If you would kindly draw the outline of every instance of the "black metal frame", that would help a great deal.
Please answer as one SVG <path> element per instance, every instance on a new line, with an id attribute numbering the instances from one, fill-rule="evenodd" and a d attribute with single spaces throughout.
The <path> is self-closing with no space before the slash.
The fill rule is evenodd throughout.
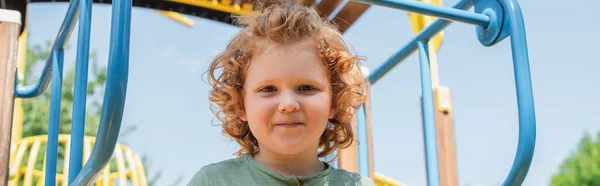
<path id="1" fill-rule="evenodd" d="M 233 19 L 231 19 L 231 13 L 191 5 L 174 2 L 167 1 L 163 0 L 133 0 L 131 4 L 135 7 L 151 8 L 151 9 L 171 11 L 189 15 L 195 16 L 212 20 L 227 24 L 233 25 Z M 0 0 L 6 2 L 4 4 L 0 4 L 1 8 L 6 9 L 15 10 L 19 11 L 22 15 L 21 21 L 22 25 L 26 25 L 27 5 L 28 3 L 47 2 L 62 2 L 67 3 L 71 0 Z M 94 3 L 111 4 L 113 0 L 93 0 Z M 21 34 L 25 28 L 21 27 Z"/>

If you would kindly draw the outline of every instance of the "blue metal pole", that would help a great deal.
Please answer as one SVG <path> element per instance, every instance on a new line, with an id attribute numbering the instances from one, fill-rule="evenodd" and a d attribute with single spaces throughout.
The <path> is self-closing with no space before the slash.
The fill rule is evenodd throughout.
<path id="1" fill-rule="evenodd" d="M 432 16 L 439 17 L 443 19 L 457 21 L 479 26 L 486 28 L 489 23 L 490 19 L 487 15 L 470 12 L 454 8 L 450 8 L 438 6 L 431 4 L 417 1 L 413 0 L 354 0 L 354 1 L 391 8 L 403 10 Z"/>
<path id="2" fill-rule="evenodd" d="M 111 32 L 108 71 L 101 118 L 95 145 L 88 161 L 75 179 L 70 185 L 74 186 L 87 185 L 93 182 L 112 157 L 118 139 L 124 108 L 128 78 L 129 58 L 130 31 L 132 0 L 113 1 Z"/>
<path id="3" fill-rule="evenodd" d="M 424 29 L 419 33 L 406 45 L 402 48 L 400 50 L 372 72 L 369 76 L 369 80 L 373 85 L 386 74 L 394 67 L 400 63 L 417 49 L 417 41 L 428 40 L 449 25 L 452 22 L 442 19 L 438 19 L 429 26 Z M 473 5 L 473 0 L 463 0 L 453 6 L 453 8 L 462 9 L 470 9 Z"/>
<path id="4" fill-rule="evenodd" d="M 48 86 L 50 82 L 50 75 L 52 72 L 53 59 L 52 54 L 47 58 L 42 71 L 42 73 L 37 83 L 33 85 L 22 87 L 21 86 L 17 87 L 15 92 L 17 97 L 22 98 L 29 98 L 36 97 L 40 95 L 45 91 Z M 79 0 L 71 0 L 66 14 L 53 45 L 51 51 L 59 50 L 63 50 L 65 45 L 68 40 L 68 36 L 70 35 L 77 19 L 76 15 L 77 15 L 79 3 Z"/>
<path id="5" fill-rule="evenodd" d="M 53 65 L 52 82 L 50 104 L 49 122 L 48 131 L 48 136 L 46 154 L 46 164 L 45 181 L 46 185 L 56 185 L 57 158 L 58 160 L 58 139 L 60 127 L 61 100 L 62 96 L 62 85 L 63 63 L 63 50 L 54 50 L 52 55 L 53 59 Z"/>
<path id="6" fill-rule="evenodd" d="M 440 184 L 439 181 L 438 158 L 437 152 L 436 133 L 435 121 L 434 114 L 433 95 L 429 61 L 429 58 L 426 41 L 419 41 L 418 44 L 419 51 L 422 97 L 424 129 L 425 145 L 427 176 L 428 185 L 436 186 Z"/>
<path id="7" fill-rule="evenodd" d="M 518 3 L 516 0 L 500 0 L 505 12 L 505 19 L 508 21 L 509 27 L 514 70 L 519 117 L 519 135 L 516 156 L 510 171 L 503 185 L 507 186 L 520 185 L 523 183 L 531 165 L 534 153 L 536 137 L 536 122 L 535 109 L 529 63 L 527 43 L 523 16 Z"/>
<path id="8" fill-rule="evenodd" d="M 359 170 L 360 174 L 367 176 L 369 175 L 369 162 L 368 149 L 367 128 L 366 113 L 365 106 L 363 103 L 363 105 L 359 107 L 356 113 L 357 121 L 357 128 L 358 146 Z"/>
<path id="9" fill-rule="evenodd" d="M 76 70 L 74 86 L 74 98 L 72 114 L 72 125 L 70 155 L 68 180 L 69 182 L 73 181 L 81 169 L 83 161 L 83 146 L 85 126 L 85 120 L 88 71 L 91 26 L 92 0 L 81 0 L 80 7 L 78 41 L 76 64 Z"/>

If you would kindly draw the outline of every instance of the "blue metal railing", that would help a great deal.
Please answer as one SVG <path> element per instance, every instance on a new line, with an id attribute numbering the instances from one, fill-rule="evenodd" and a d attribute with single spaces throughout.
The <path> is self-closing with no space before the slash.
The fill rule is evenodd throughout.
<path id="1" fill-rule="evenodd" d="M 355 1 L 369 4 L 392 8 L 418 13 L 425 14 L 438 17 L 444 19 L 457 21 L 471 24 L 479 26 L 485 27 L 489 24 L 490 18 L 485 15 L 469 12 L 464 10 L 458 7 L 454 8 L 450 8 L 438 6 L 413 0 L 355 0 Z"/>
<path id="2" fill-rule="evenodd" d="M 85 121 L 86 105 L 88 68 L 90 44 L 91 21 L 92 5 L 93 4 L 92 0 L 81 0 L 80 6 L 79 23 L 78 42 L 76 62 L 76 70 L 74 86 L 74 97 L 72 115 L 71 138 L 70 149 L 75 149 L 70 151 L 70 156 L 68 182 L 72 182 L 81 169 L 83 161 L 83 144 L 85 128 Z"/>
<path id="3" fill-rule="evenodd" d="M 358 108 L 356 116 L 357 124 L 357 137 L 359 142 L 358 146 L 358 150 L 359 166 L 358 164 L 359 172 L 363 175 L 369 175 L 369 165 L 368 142 L 368 136 L 367 125 L 366 110 L 365 107 L 367 106 L 363 104 L 362 106 Z"/>
<path id="4" fill-rule="evenodd" d="M 368 78 L 371 83 L 374 84 L 386 74 L 394 67 L 402 62 L 416 50 L 418 42 L 430 39 L 432 37 L 447 27 L 451 22 L 447 20 L 442 19 L 438 19 L 429 26 L 424 29 L 419 33 L 403 47 L 391 57 L 380 66 L 374 70 L 369 74 Z M 470 9 L 474 5 L 473 0 L 462 0 L 452 7 L 458 9 L 464 9 L 462 10 Z M 368 3 L 373 0 L 367 1 L 362 1 L 360 2 Z"/>
<path id="5" fill-rule="evenodd" d="M 85 124 L 85 111 L 90 41 L 91 19 L 92 0 L 72 0 L 69 4 L 68 10 L 52 47 L 51 52 L 44 64 L 40 78 L 35 85 L 16 87 L 16 96 L 22 98 L 31 98 L 41 95 L 52 81 L 50 104 L 50 110 L 46 162 L 45 185 L 56 185 L 56 171 L 58 155 L 58 137 L 60 122 L 60 105 L 62 94 L 63 60 L 64 48 L 77 20 L 75 16 L 79 14 L 79 31 L 77 50 L 76 73 L 74 89 L 73 117 L 69 169 L 69 185 L 90 185 L 109 161 L 115 148 L 120 128 L 124 107 L 127 86 L 131 14 L 132 0 L 120 0 L 113 3 L 109 57 L 107 77 L 101 118 L 95 144 L 90 158 L 82 169 L 83 139 Z"/>
<path id="6" fill-rule="evenodd" d="M 62 85 L 63 63 L 63 56 L 64 50 L 56 50 L 52 52 L 53 54 L 53 60 L 52 71 L 54 72 L 52 75 L 52 84 L 50 104 L 49 120 L 48 135 L 46 155 L 46 162 L 45 183 L 56 183 L 56 173 L 58 153 L 58 141 L 60 121 L 60 106 L 62 95 Z"/>
<path id="7" fill-rule="evenodd" d="M 52 76 L 52 81 L 47 158 L 46 185 L 55 183 L 61 96 L 64 46 L 77 20 L 75 16 L 80 12 L 80 18 L 74 104 L 72 141 L 69 180 L 70 185 L 90 185 L 110 159 L 116 144 L 123 114 L 127 85 L 130 26 L 131 16 L 131 0 L 120 0 L 113 3 L 108 73 L 101 118 L 96 141 L 90 158 L 83 168 L 76 161 L 81 162 L 85 112 L 85 91 L 87 87 L 87 79 L 91 17 L 91 0 L 72 0 L 57 36 L 50 55 L 47 59 L 38 82 L 32 86 L 18 87 L 16 93 L 18 97 L 29 98 L 38 96 L 45 91 Z M 477 25 L 477 36 L 482 45 L 491 46 L 509 36 L 512 50 L 519 116 L 519 135 L 517 151 L 512 167 L 503 185 L 519 185 L 523 183 L 531 164 L 535 146 L 536 123 L 526 38 L 524 23 L 520 8 L 516 0 L 462 0 L 451 8 L 439 7 L 412 0 L 354 0 L 360 2 L 441 17 L 419 33 L 406 45 L 368 76 L 368 80 L 374 84 L 393 68 L 418 49 L 420 53 L 421 76 L 427 174 L 428 185 L 439 185 L 435 129 L 435 121 L 433 117 L 433 103 L 427 46 L 427 41 L 454 21 Z M 364 105 L 357 110 L 357 126 L 359 142 L 359 172 L 368 176 L 367 123 Z M 466 11 L 475 5 L 475 13 Z"/>
<path id="8" fill-rule="evenodd" d="M 428 46 L 426 41 L 419 41 L 418 44 L 420 64 L 420 74 L 421 78 L 423 123 L 425 142 L 425 149 L 427 173 L 427 182 L 431 185 L 438 185 L 439 183 L 438 160 L 436 134 L 436 128 L 434 114 L 434 106 L 431 76 Z"/>
<path id="9" fill-rule="evenodd" d="M 67 43 L 72 30 L 75 25 L 77 12 L 78 12 L 79 0 L 74 0 L 70 2 L 70 3 L 65 17 L 60 28 L 52 46 L 50 55 L 47 59 L 42 70 L 42 73 L 38 81 L 35 85 L 25 86 L 23 87 L 19 86 L 15 91 L 16 96 L 20 98 L 29 98 L 36 97 L 42 94 L 47 88 L 50 81 L 50 76 L 53 70 L 51 69 L 54 61 L 55 63 L 53 56 L 55 51 L 62 51 Z"/>
<path id="10" fill-rule="evenodd" d="M 89 159 L 95 161 L 88 161 L 79 174 L 70 185 L 75 186 L 91 184 L 109 161 L 112 155 L 116 145 L 121 124 L 124 108 L 128 78 L 130 33 L 132 0 L 121 0 L 117 2 L 113 2 L 109 56 L 109 62 L 107 72 L 106 88 L 103 103 L 102 114 L 100 120 L 100 125 L 92 153 Z"/>
<path id="11" fill-rule="evenodd" d="M 369 81 L 374 84 L 393 68 L 418 49 L 420 53 L 421 79 L 423 102 L 423 112 L 425 144 L 427 171 L 427 179 L 428 185 L 440 186 L 437 164 L 437 151 L 435 125 L 433 114 L 434 109 L 433 102 L 427 45 L 428 40 L 441 31 L 453 21 L 457 21 L 477 25 L 477 36 L 481 44 L 485 46 L 491 46 L 510 36 L 515 78 L 519 118 L 519 132 L 517 152 L 511 169 L 502 185 L 521 185 L 529 170 L 535 149 L 536 123 L 528 54 L 525 27 L 522 14 L 517 0 L 462 0 L 451 8 L 440 7 L 412 0 L 353 0 L 359 2 L 415 12 L 440 18 L 417 34 L 412 40 L 368 76 Z M 368 175 L 367 169 L 368 163 L 368 155 L 360 150 L 366 149 L 367 139 L 360 136 L 366 136 L 366 122 L 359 119 L 366 113 L 362 110 L 357 110 L 359 141 L 359 169 L 362 175 Z M 475 13 L 463 11 L 475 6 Z"/>

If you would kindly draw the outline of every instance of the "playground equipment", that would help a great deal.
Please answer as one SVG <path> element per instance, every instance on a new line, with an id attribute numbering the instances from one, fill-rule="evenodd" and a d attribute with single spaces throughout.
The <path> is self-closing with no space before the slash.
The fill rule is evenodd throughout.
<path id="1" fill-rule="evenodd" d="M 18 86 L 16 65 L 17 39 L 23 31 L 26 9 L 22 9 L 23 1 L 7 0 L 7 5 L 0 8 L 0 44 L 0 101 L 1 105 L 0 120 L 0 186 L 7 183 L 8 160 L 13 101 L 15 97 L 28 98 L 37 96 L 44 92 L 52 78 L 51 98 L 44 181 L 46 185 L 57 182 L 57 149 L 61 138 L 70 140 L 70 155 L 67 182 L 71 185 L 89 185 L 94 183 L 120 147 L 116 150 L 127 86 L 131 6 L 141 6 L 169 12 L 165 14 L 176 20 L 182 19 L 176 12 L 199 16 L 230 24 L 229 14 L 251 13 L 255 9 L 245 1 L 211 0 L 173 0 L 169 1 L 151 0 L 122 0 L 118 1 L 100 0 L 94 2 L 112 3 L 113 10 L 108 70 L 101 120 L 93 148 L 87 162 L 82 166 L 84 149 L 83 122 L 85 110 L 85 96 L 91 20 L 92 0 L 70 0 L 68 10 L 38 83 L 31 86 Z M 517 151 L 512 167 L 502 185 L 521 185 L 529 171 L 535 146 L 536 124 L 525 29 L 520 8 L 516 0 L 462 0 L 450 8 L 435 5 L 435 0 L 428 3 L 410 0 L 354 0 L 344 4 L 341 0 L 305 1 L 299 0 L 295 3 L 315 6 L 331 21 L 338 24 L 343 33 L 370 5 L 374 5 L 414 12 L 411 16 L 416 36 L 379 67 L 375 69 L 366 77 L 373 85 L 395 66 L 415 51 L 419 51 L 422 92 L 422 102 L 427 174 L 427 185 L 458 185 L 457 181 L 449 94 L 449 90 L 438 83 L 435 51 L 439 48 L 443 29 L 454 21 L 475 25 L 478 40 L 485 46 L 492 46 L 510 36 L 515 78 L 519 117 L 519 135 Z M 334 165 L 372 177 L 378 185 L 401 185 L 400 183 L 374 171 L 370 129 L 370 101 L 357 110 L 355 125 L 359 145 L 340 151 L 340 160 Z M 77 62 L 72 135 L 68 138 L 58 136 L 58 125 L 61 95 L 63 48 L 75 22 L 79 13 L 79 32 L 77 50 Z M 41 140 L 33 141 L 33 146 L 41 145 Z M 23 139 L 21 143 L 30 143 L 30 139 Z M 474 12 L 466 11 L 474 7 Z M 434 22 L 431 16 L 438 17 Z"/>
<path id="2" fill-rule="evenodd" d="M 47 136 L 36 136 L 20 139 L 18 144 L 13 144 L 11 156 L 10 176 L 8 186 L 26 185 L 24 186 L 34 185 L 39 186 L 44 185 L 44 173 L 46 169 L 44 158 L 40 167 L 36 167 L 44 153 L 43 146 L 47 145 Z M 115 150 L 114 155 L 110 162 L 99 174 L 98 179 L 93 182 L 97 185 L 129 185 L 143 186 L 147 185 L 144 167 L 140 158 L 133 150 L 121 144 L 117 144 Z M 70 135 L 59 135 L 58 142 L 66 147 L 65 158 L 58 158 L 58 162 L 63 162 L 62 170 L 57 168 L 56 177 L 56 185 L 68 185 L 69 168 L 70 140 Z M 83 154 L 84 162 L 88 161 L 87 157 L 90 157 L 91 152 L 95 139 L 92 137 L 85 136 L 84 141 Z"/>

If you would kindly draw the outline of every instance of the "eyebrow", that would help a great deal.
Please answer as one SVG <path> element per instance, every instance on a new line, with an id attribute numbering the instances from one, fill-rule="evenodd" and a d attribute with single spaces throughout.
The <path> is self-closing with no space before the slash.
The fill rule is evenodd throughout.
<path id="1" fill-rule="evenodd" d="M 297 78 L 291 83 L 298 84 L 309 84 L 317 86 L 319 86 L 319 88 L 327 88 L 328 86 L 328 82 L 324 82 L 309 78 L 299 77 L 301 78 Z M 272 84 L 279 80 L 273 79 L 262 79 L 254 82 L 252 82 L 252 86 L 250 87 L 248 87 L 254 89 L 267 85 Z M 297 83 L 300 82 L 302 83 Z"/>

